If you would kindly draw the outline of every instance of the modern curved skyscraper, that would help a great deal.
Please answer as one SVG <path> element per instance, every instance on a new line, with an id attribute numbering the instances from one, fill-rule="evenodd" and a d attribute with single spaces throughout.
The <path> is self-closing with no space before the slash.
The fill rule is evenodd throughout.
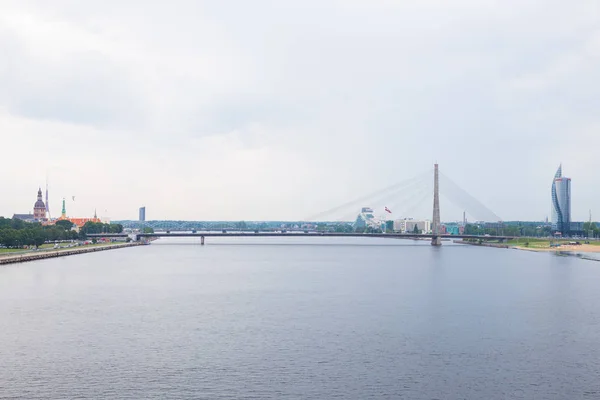
<path id="1" fill-rule="evenodd" d="M 562 177 L 562 164 L 558 169 L 553 180 L 551 193 L 552 195 L 552 226 L 554 230 L 566 235 L 570 234 L 571 214 L 571 178 Z"/>

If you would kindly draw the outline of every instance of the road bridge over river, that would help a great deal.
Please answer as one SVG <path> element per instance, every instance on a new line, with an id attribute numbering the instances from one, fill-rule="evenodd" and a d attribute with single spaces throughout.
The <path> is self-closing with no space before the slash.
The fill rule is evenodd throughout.
<path id="1" fill-rule="evenodd" d="M 349 233 L 327 232 L 195 232 L 160 232 L 156 233 L 139 233 L 129 234 L 125 233 L 117 234 L 89 234 L 88 237 L 93 238 L 122 238 L 131 237 L 135 240 L 140 240 L 154 238 L 163 238 L 167 237 L 176 238 L 200 238 L 202 245 L 207 237 L 241 237 L 245 238 L 260 237 L 277 237 L 296 238 L 317 237 L 321 238 L 330 237 L 377 238 L 418 240 L 429 239 L 433 240 L 438 239 L 472 239 L 484 241 L 496 241 L 503 242 L 514 238 L 507 236 L 477 236 L 479 235 L 415 234 L 377 233 Z"/>

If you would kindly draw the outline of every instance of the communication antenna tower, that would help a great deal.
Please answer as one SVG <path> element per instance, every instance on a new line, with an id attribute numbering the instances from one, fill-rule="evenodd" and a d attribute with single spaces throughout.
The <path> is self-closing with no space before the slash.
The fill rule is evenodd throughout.
<path id="1" fill-rule="evenodd" d="M 46 182 L 45 201 L 47 216 L 48 220 L 51 220 L 51 216 L 50 212 L 49 201 L 48 176 L 47 174 L 46 178 Z"/>

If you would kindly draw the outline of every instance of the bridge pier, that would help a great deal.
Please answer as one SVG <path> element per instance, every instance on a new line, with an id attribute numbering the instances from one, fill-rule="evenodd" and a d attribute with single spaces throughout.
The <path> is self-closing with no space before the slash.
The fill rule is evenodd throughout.
<path id="1" fill-rule="evenodd" d="M 205 243 L 205 237 L 203 236 L 201 236 L 201 245 L 204 245 Z"/>
<path id="2" fill-rule="evenodd" d="M 442 244 L 440 235 L 440 230 L 441 220 L 440 215 L 439 192 L 439 174 L 438 165 L 437 162 L 434 166 L 434 192 L 433 207 L 432 230 L 433 235 L 431 243 L 432 246 L 441 246 Z"/>

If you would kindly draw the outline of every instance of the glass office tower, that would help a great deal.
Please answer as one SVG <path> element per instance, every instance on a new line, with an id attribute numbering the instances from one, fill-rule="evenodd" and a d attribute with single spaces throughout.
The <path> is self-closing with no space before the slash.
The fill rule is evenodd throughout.
<path id="1" fill-rule="evenodd" d="M 559 232 L 564 236 L 569 235 L 571 219 L 571 179 L 562 176 L 562 166 L 559 166 L 554 178 L 552 186 L 552 226 L 555 231 Z"/>

